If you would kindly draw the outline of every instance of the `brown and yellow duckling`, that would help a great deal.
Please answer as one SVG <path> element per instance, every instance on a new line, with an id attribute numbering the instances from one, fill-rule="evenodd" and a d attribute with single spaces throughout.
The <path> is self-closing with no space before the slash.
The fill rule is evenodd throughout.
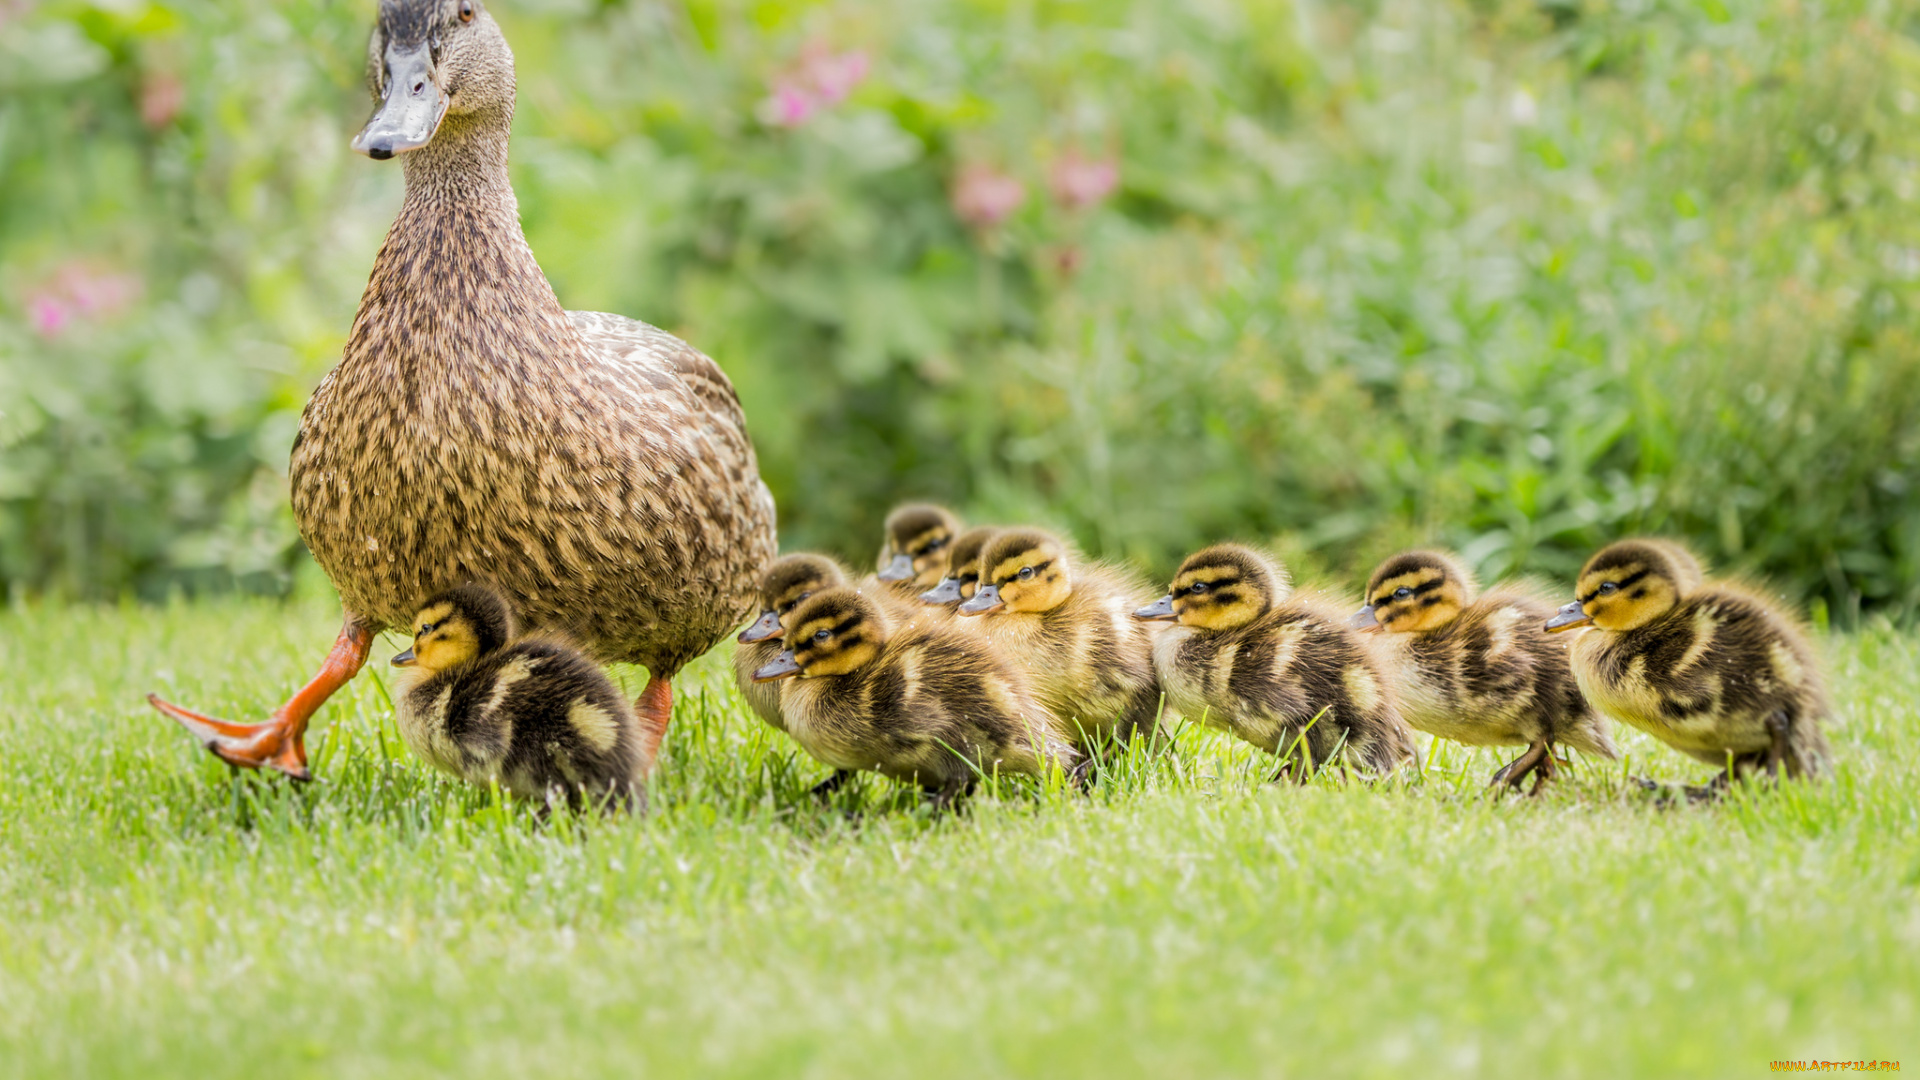
<path id="1" fill-rule="evenodd" d="M 1569 659 L 1582 691 L 1598 709 L 1619 721 L 1644 730 L 1684 754 L 1726 770 L 1715 786 L 1757 770 L 1794 777 L 1818 777 L 1829 768 L 1830 751 L 1820 726 L 1830 717 L 1819 662 L 1799 625 L 1772 602 L 1737 586 L 1702 579 L 1698 560 L 1673 541 L 1630 539 L 1611 544 L 1587 560 L 1576 585 L 1576 598 L 1545 624 L 1549 632 L 1591 627 L 1573 639 Z"/>
<path id="2" fill-rule="evenodd" d="M 1079 756 L 1074 747 L 1054 734 L 1055 724 L 1028 689 L 1025 675 L 979 638 L 938 622 L 892 620 L 873 599 L 845 586 L 816 593 L 793 612 L 784 651 L 753 674 L 760 680 L 792 679 L 782 689 L 781 708 L 789 734 L 814 757 L 838 770 L 868 770 L 921 787 L 943 805 L 972 789 L 979 776 L 999 772 L 1042 776 L 1052 764 L 1072 769 Z"/>
<path id="3" fill-rule="evenodd" d="M 918 599 L 924 603 L 939 606 L 953 607 L 973 597 L 977 590 L 980 577 L 980 556 L 985 546 L 1000 530 L 993 526 L 978 526 L 961 533 L 951 544 L 944 574 L 933 588 L 920 594 Z"/>
<path id="4" fill-rule="evenodd" d="M 1152 661 L 1155 629 L 1130 617 L 1148 591 L 1143 584 L 1115 568 L 1079 560 L 1062 540 L 1039 529 L 1017 528 L 998 532 L 981 551 L 978 591 L 956 610 L 964 616 L 986 616 L 985 635 L 1030 673 L 1043 702 L 1065 726 L 1060 731 L 1086 753 L 1101 738 L 1129 740 L 1138 733 L 1155 731 L 1161 692 Z"/>
<path id="5" fill-rule="evenodd" d="M 1524 745 L 1528 750 L 1495 774 L 1494 783 L 1516 787 L 1531 773 L 1534 793 L 1555 773 L 1554 745 L 1563 744 L 1608 760 L 1619 759 L 1605 720 L 1590 707 L 1574 679 L 1563 640 L 1538 633 L 1538 626 L 1554 614 L 1553 604 L 1514 586 L 1499 587 L 1477 597 L 1473 579 L 1452 555 L 1435 551 L 1410 551 L 1393 556 L 1375 569 L 1366 587 L 1366 602 L 1349 625 L 1364 631 L 1385 631 L 1381 644 L 1403 719 L 1415 729 L 1469 745 Z"/>
<path id="6" fill-rule="evenodd" d="M 1282 774 L 1303 781 L 1315 771 L 1335 764 L 1382 776 L 1417 760 L 1414 738 L 1401 717 L 1386 676 L 1369 648 L 1338 614 L 1292 594 L 1284 569 L 1250 548 L 1224 543 L 1191 554 L 1180 566 L 1165 597 L 1135 613 L 1136 619 L 1175 621 L 1154 645 L 1153 658 L 1169 702 L 1186 716 L 1226 730 L 1282 759 Z"/>
<path id="7" fill-rule="evenodd" d="M 878 580 L 890 584 L 909 599 L 936 585 L 946 570 L 950 545 L 963 528 L 952 511 L 934 504 L 910 503 L 896 507 L 885 519 L 883 544 L 878 561 Z"/>
<path id="8" fill-rule="evenodd" d="M 606 673 L 583 653 L 559 640 L 541 636 L 515 637 L 514 618 L 504 598 L 489 586 L 463 585 L 427 600 L 412 619 L 413 645 L 393 658 L 392 664 L 403 669 L 396 682 L 397 723 L 404 740 L 415 753 L 439 769 L 476 785 L 494 782 L 517 795 L 539 800 L 557 794 L 576 804 L 607 801 L 625 808 L 644 796 L 640 782 L 652 763 L 633 710 Z"/>

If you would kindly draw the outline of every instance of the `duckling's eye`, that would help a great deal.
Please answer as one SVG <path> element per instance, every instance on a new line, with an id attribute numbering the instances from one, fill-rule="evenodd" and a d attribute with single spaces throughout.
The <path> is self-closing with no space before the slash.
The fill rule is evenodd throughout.
<path id="1" fill-rule="evenodd" d="M 1606 582 L 1601 585 L 1598 590 L 1600 594 L 1610 595 L 1618 591 L 1619 585 L 1614 582 Z"/>
<path id="2" fill-rule="evenodd" d="M 1404 587 L 1397 588 L 1393 594 L 1393 599 L 1402 600 L 1409 598 L 1413 595 L 1413 590 L 1409 587 Z"/>
<path id="3" fill-rule="evenodd" d="M 812 636 L 812 640 L 816 642 L 826 642 L 831 636 L 831 631 L 824 628 L 816 631 Z"/>
<path id="4" fill-rule="evenodd" d="M 460 19 L 463 23 L 469 23 L 473 20 L 475 13 L 474 5 L 471 0 L 462 0 L 460 5 L 458 14 Z"/>
<path id="5" fill-rule="evenodd" d="M 440 624 L 434 623 L 424 623 L 418 630 L 416 636 L 422 636 L 434 630 Z"/>
<path id="6" fill-rule="evenodd" d="M 1196 595 L 1203 594 L 1209 591 L 1209 584 L 1205 582 L 1195 582 L 1189 588 L 1189 592 Z"/>
<path id="7" fill-rule="evenodd" d="M 1033 567 L 1030 566 L 1021 568 L 1017 575 L 1020 580 L 1025 581 L 1031 580 L 1034 576 L 1035 571 Z"/>

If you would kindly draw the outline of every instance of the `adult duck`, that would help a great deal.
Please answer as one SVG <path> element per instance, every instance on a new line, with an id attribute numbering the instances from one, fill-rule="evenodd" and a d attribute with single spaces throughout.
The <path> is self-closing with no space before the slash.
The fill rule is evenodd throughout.
<path id="1" fill-rule="evenodd" d="M 636 706 L 649 766 L 671 717 L 671 676 L 749 615 L 755 574 L 776 552 L 773 502 L 760 478 L 735 389 L 715 362 L 670 334 L 619 315 L 563 311 L 524 238 L 506 165 L 515 82 L 512 52 L 479 0 L 382 0 L 369 51 L 369 84 L 380 104 L 352 146 L 375 160 L 404 155 L 406 199 L 376 261 L 339 365 L 322 381 L 305 410 L 290 462 L 291 500 L 302 537 L 343 598 L 344 627 L 317 675 L 262 724 L 231 724 L 149 697 L 227 762 L 308 777 L 303 734 L 316 709 L 363 666 L 374 634 L 405 624 L 421 600 L 465 581 L 490 581 L 533 628 L 564 632 L 601 659 L 645 664 L 651 677 Z"/>

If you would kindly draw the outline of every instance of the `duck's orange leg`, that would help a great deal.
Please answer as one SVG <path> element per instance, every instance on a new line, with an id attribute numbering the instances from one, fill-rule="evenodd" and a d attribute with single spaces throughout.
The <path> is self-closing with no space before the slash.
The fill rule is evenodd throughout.
<path id="1" fill-rule="evenodd" d="M 165 701 L 155 694 L 148 694 L 149 703 L 184 726 L 212 753 L 233 765 L 248 768 L 270 767 L 298 780 L 312 779 L 305 760 L 304 733 L 312 716 L 329 697 L 355 676 L 365 663 L 373 638 L 372 629 L 350 613 L 319 672 L 263 723 L 240 724 L 205 716 Z"/>
<path id="2" fill-rule="evenodd" d="M 670 679 L 650 672 L 650 677 L 635 704 L 635 709 L 640 731 L 644 773 L 649 774 L 653 771 L 660 747 L 672 719 L 672 691 Z"/>

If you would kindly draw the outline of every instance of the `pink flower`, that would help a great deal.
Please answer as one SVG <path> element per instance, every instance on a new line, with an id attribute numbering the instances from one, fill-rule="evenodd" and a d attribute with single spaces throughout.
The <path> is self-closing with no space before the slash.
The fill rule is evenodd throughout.
<path id="1" fill-rule="evenodd" d="M 857 49 L 839 53 L 830 52 L 821 43 L 808 44 L 792 68 L 774 80 L 769 95 L 759 106 L 758 115 L 768 125 L 791 128 L 801 126 L 822 110 L 843 102 L 869 73 L 870 61 L 866 52 Z"/>
<path id="2" fill-rule="evenodd" d="M 185 86 L 180 78 L 168 72 L 158 72 L 149 75 L 141 87 L 139 107 L 142 119 L 152 129 L 159 130 L 169 125 L 179 114 L 185 102 Z"/>
<path id="3" fill-rule="evenodd" d="M 80 319 L 101 319 L 118 314 L 139 297 L 143 282 L 132 274 L 99 269 L 77 259 L 63 265 L 43 284 L 29 295 L 26 306 L 29 321 L 36 332 L 47 338 L 58 337 Z"/>
<path id="4" fill-rule="evenodd" d="M 1057 202 L 1070 209 L 1083 209 L 1093 206 L 1111 194 L 1118 185 L 1119 169 L 1117 161 L 1110 159 L 1088 159 L 1071 150 L 1054 162 L 1049 179 L 1051 193 Z"/>
<path id="5" fill-rule="evenodd" d="M 984 229 L 994 227 L 1008 218 L 1026 200 L 1025 186 L 1016 178 L 983 164 L 964 166 L 955 180 L 950 195 L 952 206 L 957 216 L 970 227 Z"/>
<path id="6" fill-rule="evenodd" d="M 46 293 L 37 293 L 29 298 L 27 306 L 30 320 L 35 331 L 44 337 L 51 338 L 58 337 L 72 320 L 74 313 L 58 298 Z"/>

